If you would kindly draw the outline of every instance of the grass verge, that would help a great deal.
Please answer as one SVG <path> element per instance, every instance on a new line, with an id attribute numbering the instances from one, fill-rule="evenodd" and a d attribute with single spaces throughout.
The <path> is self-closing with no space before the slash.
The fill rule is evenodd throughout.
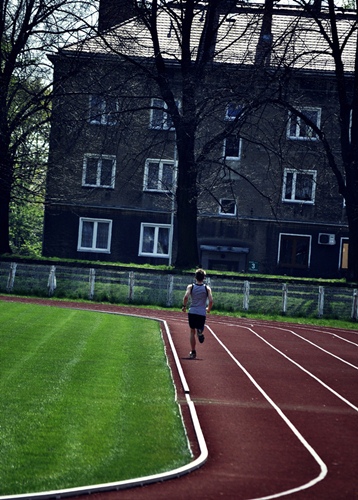
<path id="1" fill-rule="evenodd" d="M 1 327 L 0 374 L 0 494 L 6 495 L 65 488 L 120 480 L 165 471 L 187 463 L 191 458 L 165 354 L 158 322 L 145 319 L 35 305 L 0 302 Z"/>

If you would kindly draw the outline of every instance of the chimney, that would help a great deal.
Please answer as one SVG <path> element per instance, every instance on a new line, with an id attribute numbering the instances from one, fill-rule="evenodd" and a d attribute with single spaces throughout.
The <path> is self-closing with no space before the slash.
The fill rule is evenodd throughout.
<path id="1" fill-rule="evenodd" d="M 121 23 L 135 16 L 135 0 L 100 0 L 99 10 L 99 14 L 98 27 L 99 31 L 104 31 L 108 30 Z"/>

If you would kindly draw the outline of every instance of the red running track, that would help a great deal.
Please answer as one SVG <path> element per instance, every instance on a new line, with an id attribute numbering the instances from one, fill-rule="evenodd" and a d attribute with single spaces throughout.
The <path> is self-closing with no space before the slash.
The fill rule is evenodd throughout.
<path id="1" fill-rule="evenodd" d="M 212 315 L 208 316 L 204 344 L 197 344 L 197 360 L 189 360 L 189 338 L 186 315 L 181 313 L 89 304 L 80 307 L 158 317 L 167 321 L 197 412 L 208 448 L 209 458 L 201 468 L 185 476 L 160 483 L 124 490 L 80 496 L 79 500 L 89 497 L 93 500 L 212 499 L 224 498 L 242 500 L 272 498 L 313 499 L 358 499 L 358 331 L 353 331 L 239 319 Z M 170 351 L 166 348 L 178 389 L 178 396 L 188 428 L 188 435 L 195 454 L 197 449 L 192 429 L 187 417 L 186 404 Z M 66 306 L 63 302 L 50 301 L 54 305 Z"/>

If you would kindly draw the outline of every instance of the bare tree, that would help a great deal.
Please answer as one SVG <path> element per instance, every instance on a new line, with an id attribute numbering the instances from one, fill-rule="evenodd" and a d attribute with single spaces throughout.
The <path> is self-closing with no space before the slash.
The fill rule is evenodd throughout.
<path id="1" fill-rule="evenodd" d="M 348 280 L 358 281 L 358 84 L 356 72 L 358 65 L 358 26 L 357 5 L 349 11 L 337 6 L 333 0 L 329 0 L 323 4 L 319 1 L 313 2 L 298 0 L 294 4 L 299 8 L 295 18 L 276 42 L 272 41 L 271 24 L 274 8 L 271 0 L 266 0 L 264 21 L 262 26 L 268 28 L 266 34 L 270 35 L 270 44 L 269 51 L 271 60 L 276 57 L 275 63 L 277 68 L 283 70 L 286 75 L 283 86 L 278 78 L 278 91 L 275 99 L 269 100 L 283 107 L 306 124 L 313 133 L 320 141 L 329 166 L 335 177 L 338 189 L 345 201 L 349 233 Z M 330 70 L 334 76 L 335 86 L 334 100 L 331 104 L 336 111 L 331 117 L 328 128 L 327 122 L 318 123 L 301 110 L 299 100 L 289 91 L 292 78 L 307 66 L 308 62 L 320 69 Z M 300 37 L 304 39 L 312 38 L 316 40 L 316 48 L 305 49 L 304 45 L 297 42 Z M 328 66 L 322 67 L 323 61 L 326 65 L 328 60 Z M 332 129 L 340 132 L 332 134 Z"/>
<path id="2" fill-rule="evenodd" d="M 239 127 L 239 117 L 229 122 L 222 121 L 218 129 L 206 134 L 205 130 L 211 128 L 203 124 L 216 115 L 219 109 L 224 109 L 230 97 L 230 85 L 226 80 L 227 75 L 223 74 L 227 48 L 229 52 L 233 41 L 228 35 L 231 31 L 229 15 L 235 7 L 236 2 L 225 0 L 215 0 L 208 2 L 189 0 L 185 2 L 161 2 L 155 0 L 151 2 L 137 2 L 135 10 L 136 21 L 104 33 L 97 42 L 97 51 L 119 56 L 120 60 L 130 64 L 143 74 L 143 79 L 152 82 L 152 91 L 151 95 L 162 99 L 164 106 L 161 110 L 169 116 L 175 130 L 176 156 L 178 167 L 176 194 L 176 232 L 177 248 L 175 266 L 182 268 L 194 267 L 199 264 L 197 229 L 198 201 L 200 193 L 199 176 L 208 158 L 228 134 Z M 248 37 L 258 25 L 258 16 L 245 17 L 245 29 L 239 36 Z M 82 44 L 81 51 L 90 51 L 93 47 L 90 42 Z M 242 97 L 251 84 L 247 81 L 242 87 Z M 217 76 L 222 82 L 223 86 L 218 85 L 213 83 Z M 246 59 L 245 53 L 238 64 L 244 64 Z M 213 61 L 218 57 L 220 61 L 219 65 Z M 245 115 L 241 114 L 240 123 Z M 236 77 L 231 74 L 231 81 Z"/>
<path id="3" fill-rule="evenodd" d="M 0 4 L 0 179 L 0 254 L 11 253 L 9 237 L 9 213 L 11 201 L 29 198 L 29 192 L 41 192 L 47 158 L 46 152 L 48 143 L 48 123 L 50 115 L 51 97 L 51 68 L 45 56 L 46 52 L 52 52 L 61 44 L 71 39 L 76 40 L 79 36 L 90 32 L 90 16 L 93 10 L 92 2 L 68 0 L 30 0 L 25 2 L 18 0 L 2 0 Z"/>

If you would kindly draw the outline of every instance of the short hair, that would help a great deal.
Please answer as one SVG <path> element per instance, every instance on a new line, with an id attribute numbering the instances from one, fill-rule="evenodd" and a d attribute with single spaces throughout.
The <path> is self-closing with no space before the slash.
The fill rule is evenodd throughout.
<path id="1" fill-rule="evenodd" d="M 206 273 L 203 269 L 200 268 L 196 270 L 195 274 L 195 278 L 199 281 L 203 281 L 205 279 Z"/>

